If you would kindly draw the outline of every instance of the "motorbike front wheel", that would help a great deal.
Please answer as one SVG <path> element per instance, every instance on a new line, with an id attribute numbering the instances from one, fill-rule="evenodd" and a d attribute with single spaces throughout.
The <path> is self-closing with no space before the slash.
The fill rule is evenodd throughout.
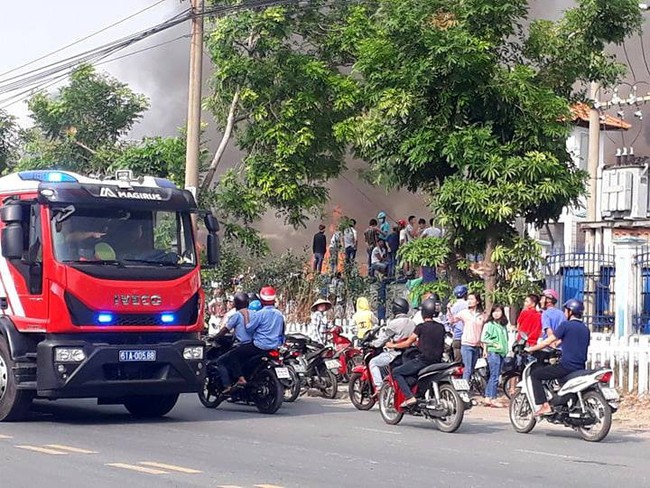
<path id="1" fill-rule="evenodd" d="M 216 408 L 220 404 L 222 400 L 219 394 L 211 387 L 209 378 L 205 377 L 203 385 L 201 389 L 198 393 L 199 401 L 207 408 Z"/>
<path id="2" fill-rule="evenodd" d="M 395 397 L 396 395 L 393 387 L 389 382 L 385 382 L 380 389 L 379 398 L 379 408 L 382 418 L 387 424 L 394 425 L 398 424 L 402 419 L 405 413 L 397 411 L 397 407 L 395 404 Z"/>
<path id="3" fill-rule="evenodd" d="M 373 387 L 370 381 L 362 379 L 361 373 L 352 373 L 348 387 L 349 397 L 352 403 L 357 409 L 365 411 L 372 409 L 376 402 L 376 400 L 373 396 Z"/>
<path id="4" fill-rule="evenodd" d="M 598 442 L 604 439 L 608 434 L 610 430 L 612 422 L 612 412 L 610 406 L 602 395 L 598 392 L 592 390 L 587 392 L 583 396 L 583 400 L 585 408 L 594 418 L 597 422 L 589 426 L 580 427 L 578 431 L 582 439 L 591 442 Z"/>
<path id="5" fill-rule="evenodd" d="M 449 384 L 445 384 L 440 387 L 440 404 L 450 413 L 445 417 L 439 418 L 435 418 L 434 421 L 440 431 L 448 433 L 456 432 L 462 423 L 464 416 L 465 405 L 455 389 Z"/>
<path id="6" fill-rule="evenodd" d="M 518 385 L 521 380 L 521 375 L 517 373 L 513 375 L 506 376 L 503 381 L 503 385 L 502 385 L 504 393 L 508 399 L 512 399 L 516 391 Z"/>
<path id="7" fill-rule="evenodd" d="M 285 387 L 284 392 L 284 402 L 293 402 L 299 398 L 301 391 L 301 381 L 299 376 L 295 370 L 292 365 L 286 365 L 289 371 L 290 376 L 289 385 Z"/>
<path id="8" fill-rule="evenodd" d="M 319 369 L 318 377 L 318 381 L 320 385 L 320 390 L 324 398 L 331 399 L 335 399 L 338 392 L 338 380 L 336 375 L 331 371 L 324 367 Z"/>
<path id="9" fill-rule="evenodd" d="M 517 433 L 529 433 L 534 427 L 536 423 L 534 412 L 526 395 L 519 390 L 513 397 L 510 404 L 509 412 L 510 422 Z"/>

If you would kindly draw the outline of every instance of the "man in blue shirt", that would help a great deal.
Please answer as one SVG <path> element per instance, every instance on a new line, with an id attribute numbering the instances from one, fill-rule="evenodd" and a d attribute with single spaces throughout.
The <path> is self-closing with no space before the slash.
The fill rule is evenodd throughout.
<path id="1" fill-rule="evenodd" d="M 246 331 L 252 335 L 252 342 L 247 343 L 240 346 L 233 351 L 233 355 L 232 368 L 233 374 L 239 378 L 237 384 L 242 385 L 247 384 L 242 369 L 242 365 L 248 360 L 256 356 L 261 356 L 267 352 L 281 346 L 284 342 L 284 336 L 285 320 L 283 314 L 275 307 L 276 293 L 272 287 L 268 286 L 262 288 L 259 295 L 263 306 L 262 309 L 254 313 L 250 320 L 245 326 Z"/>
<path id="2" fill-rule="evenodd" d="M 454 318 L 464 310 L 468 308 L 467 296 L 469 291 L 467 285 L 457 285 L 452 292 L 457 299 L 453 306 L 450 302 L 448 305 L 447 328 L 453 335 L 452 349 L 453 353 L 453 361 L 461 361 L 461 340 L 464 327 L 464 323 L 462 320 Z"/>
<path id="3" fill-rule="evenodd" d="M 559 297 L 558 293 L 552 289 L 547 289 L 543 291 L 541 300 L 542 314 L 542 328 L 543 332 L 542 339 L 547 339 L 548 335 L 547 330 L 555 331 L 557 328 L 565 319 L 564 313 L 556 307 Z"/>
<path id="4" fill-rule="evenodd" d="M 548 338 L 533 346 L 525 349 L 529 352 L 537 351 L 549 346 L 557 341 L 561 341 L 562 347 L 562 355 L 559 364 L 533 369 L 531 376 L 531 382 L 536 405 L 542 405 L 534 416 L 541 416 L 553 412 L 547 401 L 542 381 L 562 378 L 575 371 L 585 369 L 590 339 L 590 332 L 588 328 L 582 321 L 582 316 L 584 312 L 584 303 L 578 300 L 570 299 L 564 305 L 565 320 L 555 330 L 547 329 Z"/>
<path id="5" fill-rule="evenodd" d="M 237 312 L 230 316 L 226 325 L 224 325 L 214 338 L 217 339 L 234 330 L 235 340 L 239 345 L 251 343 L 252 339 L 252 335 L 246 330 L 246 326 L 254 312 L 249 312 L 248 308 L 249 302 L 248 296 L 245 293 L 239 292 L 233 296 L 234 306 Z M 237 347 L 220 356 L 216 361 L 215 365 L 222 381 L 222 385 L 226 388 L 232 384 L 230 373 L 233 369 L 235 354 L 238 348 Z"/>

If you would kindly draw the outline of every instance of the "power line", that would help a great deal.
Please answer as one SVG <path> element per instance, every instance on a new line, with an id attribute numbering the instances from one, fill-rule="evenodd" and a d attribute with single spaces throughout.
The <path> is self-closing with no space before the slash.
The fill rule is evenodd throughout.
<path id="1" fill-rule="evenodd" d="M 636 82 L 636 75 L 631 62 L 626 48 L 626 44 L 624 40 L 623 45 L 623 49 L 626 60 L 634 81 Z"/>
<path id="2" fill-rule="evenodd" d="M 41 60 L 48 58 L 73 46 L 91 38 L 141 14 L 157 6 L 166 0 L 160 0 L 155 3 L 119 20 L 114 23 L 64 46 L 40 57 L 0 74 L 1 77 L 14 72 L 31 65 Z"/>
<path id="3" fill-rule="evenodd" d="M 644 43 L 643 32 L 639 33 L 639 36 L 641 47 L 642 56 L 643 60 L 646 70 L 650 76 L 650 69 L 646 55 L 644 45 Z"/>

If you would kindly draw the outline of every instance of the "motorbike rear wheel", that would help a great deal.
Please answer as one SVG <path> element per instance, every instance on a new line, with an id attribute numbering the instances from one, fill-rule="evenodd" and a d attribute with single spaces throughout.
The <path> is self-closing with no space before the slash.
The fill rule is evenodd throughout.
<path id="1" fill-rule="evenodd" d="M 598 442 L 604 439 L 608 434 L 611 428 L 612 420 L 612 412 L 610 406 L 602 395 L 598 392 L 592 390 L 587 392 L 583 396 L 583 401 L 586 409 L 597 419 L 597 423 L 592 425 L 578 428 L 578 432 L 583 439 L 590 442 Z"/>
<path id="2" fill-rule="evenodd" d="M 209 378 L 205 377 L 203 385 L 201 389 L 198 393 L 199 401 L 207 408 L 217 408 L 222 401 L 221 396 L 217 393 L 211 387 Z"/>
<path id="3" fill-rule="evenodd" d="M 448 433 L 453 433 L 461 426 L 464 416 L 465 405 L 455 389 L 449 384 L 445 384 L 440 387 L 440 403 L 451 413 L 446 417 L 433 419 L 440 431 Z"/>
<path id="4" fill-rule="evenodd" d="M 254 379 L 255 384 L 253 387 L 256 389 L 252 395 L 256 407 L 260 413 L 269 414 L 273 414 L 277 412 L 283 403 L 284 389 L 274 372 L 268 369 L 263 369 L 258 373 Z"/>
<path id="5" fill-rule="evenodd" d="M 299 398 L 301 390 L 301 381 L 299 376 L 292 365 L 284 365 L 288 368 L 290 376 L 289 386 L 284 388 L 284 402 L 293 402 Z"/>
<path id="6" fill-rule="evenodd" d="M 512 399 L 515 393 L 517 388 L 517 384 L 522 380 L 520 374 L 516 373 L 517 374 L 507 376 L 504 378 L 502 387 L 505 395 L 508 399 Z"/>
<path id="7" fill-rule="evenodd" d="M 352 403 L 357 409 L 365 411 L 372 409 L 376 402 L 376 400 L 373 396 L 373 388 L 371 382 L 367 380 L 363 380 L 360 373 L 351 373 L 348 389 L 349 397 Z"/>
<path id="8" fill-rule="evenodd" d="M 404 413 L 396 411 L 395 398 L 396 395 L 393 387 L 389 382 L 385 382 L 380 389 L 379 398 L 379 407 L 380 413 L 384 422 L 390 425 L 396 425 L 403 419 Z"/>
<path id="9" fill-rule="evenodd" d="M 318 375 L 318 380 L 320 384 L 320 390 L 324 398 L 329 399 L 335 399 L 338 392 L 338 380 L 336 375 L 331 371 L 323 366 L 322 368 L 319 368 Z"/>
<path id="10" fill-rule="evenodd" d="M 509 409 L 509 417 L 512 425 L 516 432 L 525 434 L 530 432 L 536 426 L 536 420 L 533 409 L 526 395 L 522 391 L 516 392 L 511 401 Z"/>

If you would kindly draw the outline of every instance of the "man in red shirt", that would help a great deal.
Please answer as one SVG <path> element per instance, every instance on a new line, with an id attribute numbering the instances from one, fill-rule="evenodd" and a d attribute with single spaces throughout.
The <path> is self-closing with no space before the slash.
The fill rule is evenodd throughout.
<path id="1" fill-rule="evenodd" d="M 532 347 L 536 345 L 541 334 L 542 330 L 541 313 L 537 309 L 539 301 L 539 295 L 531 294 L 525 298 L 524 307 L 518 318 L 517 323 L 518 339 L 520 334 L 525 333 L 527 336 L 527 344 Z"/>

